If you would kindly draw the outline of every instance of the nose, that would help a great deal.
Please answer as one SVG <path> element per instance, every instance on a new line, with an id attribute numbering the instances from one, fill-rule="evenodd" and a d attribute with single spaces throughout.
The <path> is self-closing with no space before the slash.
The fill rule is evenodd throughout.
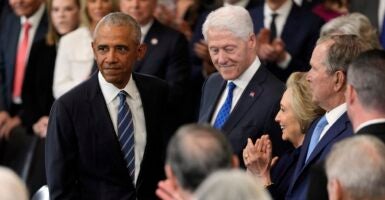
<path id="1" fill-rule="evenodd" d="M 107 55 L 106 58 L 105 62 L 110 64 L 112 63 L 116 63 L 117 61 L 116 51 L 114 50 L 110 50 Z"/>
<path id="2" fill-rule="evenodd" d="M 281 111 L 279 111 L 276 116 L 275 119 L 275 121 L 279 123 L 280 121 L 280 115 Z"/>
<path id="3" fill-rule="evenodd" d="M 221 51 L 219 51 L 218 54 L 218 64 L 223 65 L 225 65 L 226 64 L 228 59 L 227 60 L 227 56 L 225 52 Z"/>
<path id="4" fill-rule="evenodd" d="M 132 0 L 132 5 L 134 8 L 138 8 L 139 6 L 139 0 Z"/>

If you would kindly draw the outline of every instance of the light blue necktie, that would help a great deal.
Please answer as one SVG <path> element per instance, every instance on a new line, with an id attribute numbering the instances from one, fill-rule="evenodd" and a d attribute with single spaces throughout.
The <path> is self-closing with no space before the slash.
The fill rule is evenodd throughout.
<path id="1" fill-rule="evenodd" d="M 117 124 L 118 130 L 118 136 L 122 151 L 127 164 L 126 166 L 133 181 L 135 180 L 135 146 L 134 129 L 132 115 L 126 100 L 127 93 L 124 91 L 120 91 L 118 95 L 120 102 L 119 101 L 118 112 L 118 121 L 117 119 L 118 125 Z"/>
<path id="2" fill-rule="evenodd" d="M 233 95 L 233 91 L 236 86 L 233 82 L 229 82 L 227 86 L 228 89 L 227 96 L 224 103 L 220 109 L 218 113 L 215 121 L 213 126 L 218 129 L 222 128 L 222 127 L 228 118 L 229 116 L 232 104 Z"/>
<path id="3" fill-rule="evenodd" d="M 384 18 L 382 26 L 382 31 L 380 33 L 380 42 L 383 48 L 385 48 L 385 16 L 384 14 Z"/>
<path id="4" fill-rule="evenodd" d="M 313 151 L 314 149 L 317 145 L 319 141 L 320 136 L 323 130 L 328 123 L 325 114 L 318 122 L 313 132 L 309 146 L 307 153 L 306 160 L 307 163 L 308 159 Z"/>

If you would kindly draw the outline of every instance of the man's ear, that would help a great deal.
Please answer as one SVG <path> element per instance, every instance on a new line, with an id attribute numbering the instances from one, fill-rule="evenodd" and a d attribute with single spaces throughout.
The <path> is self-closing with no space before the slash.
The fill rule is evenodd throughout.
<path id="1" fill-rule="evenodd" d="M 334 85 L 335 91 L 341 91 L 346 85 L 346 76 L 344 72 L 339 70 L 335 72 L 334 76 L 334 80 L 335 86 Z"/>
<path id="2" fill-rule="evenodd" d="M 344 196 L 342 187 L 340 183 L 337 179 L 333 179 L 328 181 L 327 188 L 328 192 L 329 200 L 339 200 L 344 199 Z"/>
<path id="3" fill-rule="evenodd" d="M 352 85 L 348 84 L 347 83 L 345 95 L 345 100 L 348 105 L 349 105 L 353 104 L 356 99 L 355 96 L 356 98 L 356 94 L 354 89 Z"/>
<path id="4" fill-rule="evenodd" d="M 139 44 L 137 48 L 137 53 L 138 57 L 137 55 L 137 60 L 142 60 L 144 57 L 146 53 L 147 49 L 147 45 L 143 43 L 141 44 Z"/>

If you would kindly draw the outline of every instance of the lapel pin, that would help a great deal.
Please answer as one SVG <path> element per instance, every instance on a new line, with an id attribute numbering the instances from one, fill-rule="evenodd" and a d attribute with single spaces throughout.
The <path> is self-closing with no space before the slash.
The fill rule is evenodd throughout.
<path id="1" fill-rule="evenodd" d="M 249 96 L 253 98 L 255 96 L 255 92 L 253 91 L 249 93 Z"/>
<path id="2" fill-rule="evenodd" d="M 151 41 L 152 46 L 153 45 L 157 45 L 158 43 L 158 39 L 156 38 L 152 38 Z"/>

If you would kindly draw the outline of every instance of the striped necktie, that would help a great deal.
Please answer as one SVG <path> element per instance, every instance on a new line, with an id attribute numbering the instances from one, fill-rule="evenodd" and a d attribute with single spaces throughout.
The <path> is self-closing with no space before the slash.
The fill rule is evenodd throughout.
<path id="1" fill-rule="evenodd" d="M 134 129 L 132 115 L 130 111 L 129 107 L 126 101 L 126 97 L 128 94 L 124 91 L 120 91 L 118 95 L 120 102 L 118 108 L 118 123 L 117 128 L 118 126 L 118 136 L 121 147 L 121 149 L 124 155 L 124 159 L 126 160 L 127 165 L 126 165 L 129 171 L 130 176 L 134 183 L 135 177 L 135 144 Z"/>

